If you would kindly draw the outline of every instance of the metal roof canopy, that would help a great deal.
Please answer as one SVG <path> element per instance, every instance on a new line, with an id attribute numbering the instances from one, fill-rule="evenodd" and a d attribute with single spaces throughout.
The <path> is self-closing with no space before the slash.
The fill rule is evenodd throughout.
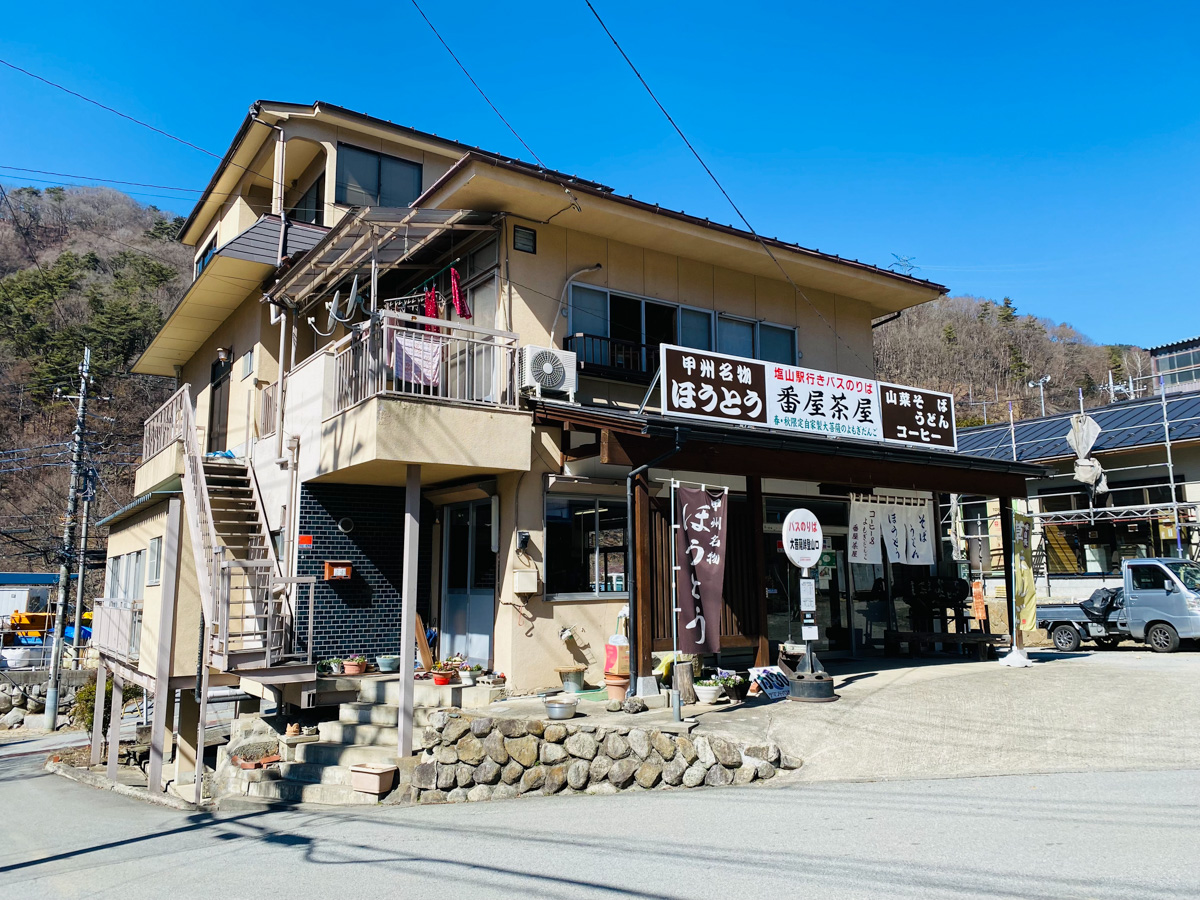
<path id="1" fill-rule="evenodd" d="M 268 302 L 285 298 L 298 309 L 302 309 L 346 278 L 356 274 L 369 276 L 374 259 L 380 276 L 413 260 L 428 247 L 442 248 L 443 238 L 456 232 L 496 231 L 498 214 L 468 210 L 377 207 L 364 207 L 351 211 L 295 266 L 286 273 L 264 298 Z"/>
<path id="2" fill-rule="evenodd" d="M 1102 429 L 1091 454 L 1157 446 L 1165 443 L 1161 396 L 1154 396 L 1086 410 L 1086 414 L 1095 419 Z M 1052 416 L 1016 422 L 1014 427 L 1018 458 L 1022 461 L 1045 461 L 1075 457 L 1074 452 L 1066 442 L 1072 411 Z M 1008 423 L 965 429 L 959 432 L 959 452 L 994 459 L 1012 459 L 1012 438 Z M 1200 391 L 1168 397 L 1167 412 L 1171 443 L 1200 440 Z"/>

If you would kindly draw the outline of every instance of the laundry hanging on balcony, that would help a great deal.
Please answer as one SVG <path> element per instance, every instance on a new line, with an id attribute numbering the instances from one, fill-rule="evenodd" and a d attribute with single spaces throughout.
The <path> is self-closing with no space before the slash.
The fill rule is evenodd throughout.
<path id="1" fill-rule="evenodd" d="M 429 338 L 421 333 L 405 330 L 407 332 L 395 335 L 394 348 L 395 376 L 397 380 L 421 387 L 439 387 L 441 379 L 441 372 L 444 343 L 439 338 Z"/>

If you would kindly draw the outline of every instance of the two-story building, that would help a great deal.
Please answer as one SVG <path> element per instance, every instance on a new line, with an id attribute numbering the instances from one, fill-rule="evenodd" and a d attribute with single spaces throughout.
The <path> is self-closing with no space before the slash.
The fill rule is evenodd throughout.
<path id="1" fill-rule="evenodd" d="M 651 654 L 672 648 L 670 482 L 728 488 L 729 522 L 720 640 L 723 665 L 767 664 L 780 640 L 799 639 L 796 573 L 783 561 L 781 524 L 790 508 L 807 505 L 826 526 L 817 611 L 823 652 L 878 653 L 887 624 L 902 627 L 907 613 L 891 586 L 934 566 L 859 560 L 850 502 L 927 507 L 932 522 L 949 492 L 1023 497 L 1030 465 L 955 454 L 952 407 L 924 429 L 919 391 L 905 425 L 883 432 L 884 388 L 873 380 L 872 323 L 944 294 L 940 285 L 621 196 L 611 188 L 332 106 L 261 102 L 254 105 L 181 233 L 196 250 L 194 283 L 135 366 L 135 372 L 176 378 L 179 390 L 148 422 L 135 502 L 110 520 L 109 558 L 118 576 L 100 605 L 102 670 L 135 679 L 162 697 L 183 686 L 183 751 L 209 685 L 229 684 L 288 705 L 322 703 L 315 665 L 325 658 L 401 654 L 411 670 L 415 621 L 437 630 L 437 655 L 457 654 L 506 675 L 513 690 L 557 684 L 556 667 L 583 664 L 589 683 L 603 683 L 605 638 L 629 620 L 633 690 L 654 691 Z M 681 380 L 658 376 L 664 346 L 677 346 L 730 381 L 702 384 L 681 416 Z M 410 746 L 411 678 L 401 675 L 399 747 Z M 785 385 L 768 398 L 751 374 Z"/>

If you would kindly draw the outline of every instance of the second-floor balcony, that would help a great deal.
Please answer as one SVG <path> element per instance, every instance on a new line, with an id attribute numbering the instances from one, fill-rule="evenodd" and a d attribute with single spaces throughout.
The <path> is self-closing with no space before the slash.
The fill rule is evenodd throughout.
<path id="1" fill-rule="evenodd" d="M 657 344 L 645 344 L 604 336 L 582 333 L 565 336 L 564 348 L 575 353 L 580 374 L 584 375 L 648 385 L 659 367 L 659 348 Z"/>
<path id="2" fill-rule="evenodd" d="M 143 605 L 141 600 L 133 600 L 113 598 L 95 599 L 93 610 L 93 644 L 102 655 L 125 663 L 136 664 L 140 656 Z"/>

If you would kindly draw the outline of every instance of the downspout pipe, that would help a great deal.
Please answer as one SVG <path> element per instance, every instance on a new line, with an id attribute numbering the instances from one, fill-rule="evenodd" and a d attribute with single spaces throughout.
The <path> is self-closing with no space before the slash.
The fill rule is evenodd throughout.
<path id="1" fill-rule="evenodd" d="M 678 426 L 674 430 L 674 448 L 630 471 L 626 479 L 627 533 L 625 566 L 630 615 L 630 683 L 626 696 L 632 696 L 637 693 L 637 686 L 640 673 L 638 669 L 639 656 L 636 599 L 637 574 L 635 567 L 636 556 L 633 548 L 634 522 L 633 483 L 636 478 L 678 453 L 684 441 Z M 646 540 L 650 540 L 648 534 L 641 537 Z"/>

